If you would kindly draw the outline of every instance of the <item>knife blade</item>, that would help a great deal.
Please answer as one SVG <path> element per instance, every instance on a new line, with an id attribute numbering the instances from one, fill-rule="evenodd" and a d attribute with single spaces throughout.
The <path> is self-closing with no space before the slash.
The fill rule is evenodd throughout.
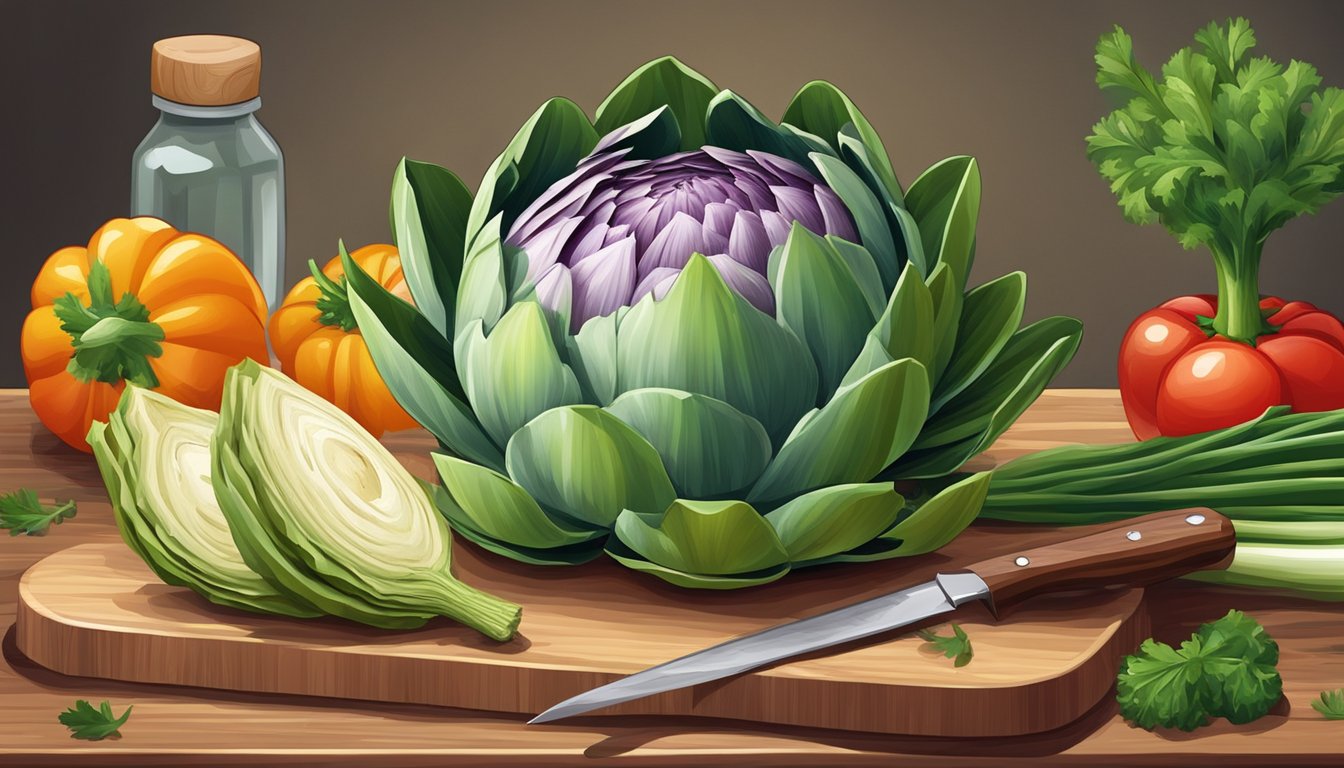
<path id="1" fill-rule="evenodd" d="M 1114 525 L 1088 526 L 1082 533 L 1054 543 L 981 561 L 958 571 L 939 573 L 930 581 L 807 618 L 786 623 L 728 641 L 658 665 L 568 698 L 534 717 L 528 724 L 552 722 L 641 698 L 733 676 L 777 662 L 830 647 L 883 634 L 950 612 L 973 600 L 985 601 L 994 615 L 1007 606 L 1045 593 L 1123 586 L 1141 586 L 1213 566 L 1229 558 L 1235 547 L 1234 528 L 1228 519 L 1210 509 L 1196 508 L 1149 514 Z"/>

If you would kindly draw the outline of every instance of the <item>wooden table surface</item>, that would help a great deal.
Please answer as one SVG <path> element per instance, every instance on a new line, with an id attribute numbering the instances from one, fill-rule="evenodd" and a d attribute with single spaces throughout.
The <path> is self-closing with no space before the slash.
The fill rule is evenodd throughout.
<path id="1" fill-rule="evenodd" d="M 526 727 L 523 717 L 426 707 L 360 704 L 345 701 L 235 694 L 62 677 L 33 664 L 16 652 L 12 632 L 17 581 L 24 570 L 43 556 L 78 543 L 116 540 L 117 534 L 93 459 L 67 448 L 35 422 L 23 391 L 0 390 L 0 492 L 29 486 L 45 500 L 75 498 L 80 512 L 44 537 L 0 537 L 0 765 L 49 765 L 522 766 L 619 765 L 623 766 L 748 765 L 1052 766 L 1217 765 L 1221 766 L 1344 765 L 1344 722 L 1325 721 L 1309 705 L 1322 689 L 1344 687 L 1344 606 L 1178 581 L 1149 590 L 1155 636 L 1170 643 L 1187 637 L 1199 624 L 1236 608 L 1254 615 L 1281 644 L 1285 699 L 1270 715 L 1244 727 L 1221 721 L 1191 733 L 1142 731 L 1123 722 L 1109 697 L 1079 722 L 1051 733 L 1009 739 L 947 740 L 747 726 L 734 722 L 642 718 L 588 719 L 566 726 Z M 1063 441 L 1117 442 L 1129 439 L 1116 393 L 1109 390 L 1051 390 L 975 465 L 984 466 Z M 135 709 L 119 740 L 73 741 L 55 717 L 78 697 Z M 413 431 L 386 440 L 415 473 L 428 477 L 430 438 Z"/>

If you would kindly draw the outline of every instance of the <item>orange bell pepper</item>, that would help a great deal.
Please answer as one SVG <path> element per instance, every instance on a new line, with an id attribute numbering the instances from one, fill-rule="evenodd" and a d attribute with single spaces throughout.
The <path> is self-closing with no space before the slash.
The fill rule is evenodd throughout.
<path id="1" fill-rule="evenodd" d="M 219 409 L 225 369 L 249 357 L 266 364 L 265 299 L 250 271 L 226 246 L 204 235 L 179 232 L 164 221 L 150 217 L 111 219 L 94 233 L 87 246 L 60 248 L 46 260 L 31 289 L 32 308 L 21 331 L 21 352 L 32 408 L 44 425 L 69 445 L 88 453 L 87 432 L 92 421 L 105 421 L 127 382 L 155 389 L 193 407 Z"/>

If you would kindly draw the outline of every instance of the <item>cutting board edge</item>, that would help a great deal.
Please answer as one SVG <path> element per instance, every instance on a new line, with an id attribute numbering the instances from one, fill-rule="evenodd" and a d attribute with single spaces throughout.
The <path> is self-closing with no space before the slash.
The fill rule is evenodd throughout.
<path id="1" fill-rule="evenodd" d="M 27 581 L 41 561 L 21 577 L 16 612 L 16 646 L 32 662 L 62 675 L 250 693 L 307 696 L 531 715 L 565 696 L 548 695 L 536 701 L 536 691 L 581 690 L 619 678 L 611 672 L 534 668 L 527 672 L 503 663 L 483 672 L 477 660 L 432 659 L 453 686 L 432 688 L 421 686 L 362 687 L 356 694 L 347 690 L 349 679 L 333 672 L 337 662 L 356 655 L 329 652 L 314 654 L 311 646 L 262 643 L 168 633 L 134 632 L 89 622 L 69 620 L 34 598 Z M 1103 648 L 1057 675 L 996 687 L 970 686 L 963 688 L 878 683 L 849 685 L 856 695 L 823 709 L 831 716 L 818 718 L 816 701 L 802 707 L 801 689 L 820 699 L 837 699 L 825 679 L 757 674 L 668 694 L 606 710 L 603 714 L 724 719 L 765 724 L 898 735 L 957 737 L 1001 737 L 1051 731 L 1073 722 L 1095 707 L 1112 685 L 1119 657 L 1135 648 L 1149 630 L 1145 594 L 1139 589 L 1131 611 L 1097 641 Z M 211 676 L 235 664 L 286 671 L 301 668 L 308 673 L 298 679 L 280 674 L 257 678 L 245 687 L 226 684 Z M 925 697 L 934 690 L 941 694 L 939 708 L 912 707 L 901 722 L 879 717 L 880 700 L 895 697 Z M 748 718 L 733 714 L 736 701 L 770 702 L 763 716 Z M 127 662 L 143 657 L 191 659 L 191 663 L 172 668 Z M 1071 692 L 1064 679 L 1069 675 L 1085 675 L 1088 684 Z M 353 658 L 356 667 L 377 667 L 383 657 Z M 1050 706 L 1012 706 L 1005 709 L 995 701 L 1025 700 Z M 244 661 L 236 655 L 259 651 L 264 658 Z M 493 699 L 480 699 L 481 688 L 498 690 Z M 70 549 L 105 549 L 114 545 L 89 544 Z M 1061 694 L 1075 697 L 1068 707 L 1059 707 Z M 357 680 L 383 679 L 383 675 L 367 674 Z M 776 696 L 777 689 L 792 690 L 789 696 Z M 397 679 L 415 681 L 419 676 L 401 676 Z M 956 730 L 947 729 L 948 722 L 960 723 Z"/>

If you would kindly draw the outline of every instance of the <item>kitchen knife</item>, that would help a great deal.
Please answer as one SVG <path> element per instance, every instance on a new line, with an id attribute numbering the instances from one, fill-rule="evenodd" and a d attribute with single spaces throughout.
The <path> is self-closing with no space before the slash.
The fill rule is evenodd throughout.
<path id="1" fill-rule="evenodd" d="M 810 652 L 896 630 L 954 610 L 971 600 L 983 600 L 995 616 L 1002 608 L 1037 595 L 1080 589 L 1145 585 L 1213 566 L 1231 556 L 1235 546 L 1233 526 L 1227 518 L 1207 508 L 1193 508 L 1145 515 L 1115 525 L 1089 526 L 1080 534 L 1058 542 L 984 560 L 959 571 L 937 574 L 932 581 L 741 637 L 650 668 L 567 699 L 539 714 L 530 723 L 550 722 L 660 693 L 717 680 Z"/>

